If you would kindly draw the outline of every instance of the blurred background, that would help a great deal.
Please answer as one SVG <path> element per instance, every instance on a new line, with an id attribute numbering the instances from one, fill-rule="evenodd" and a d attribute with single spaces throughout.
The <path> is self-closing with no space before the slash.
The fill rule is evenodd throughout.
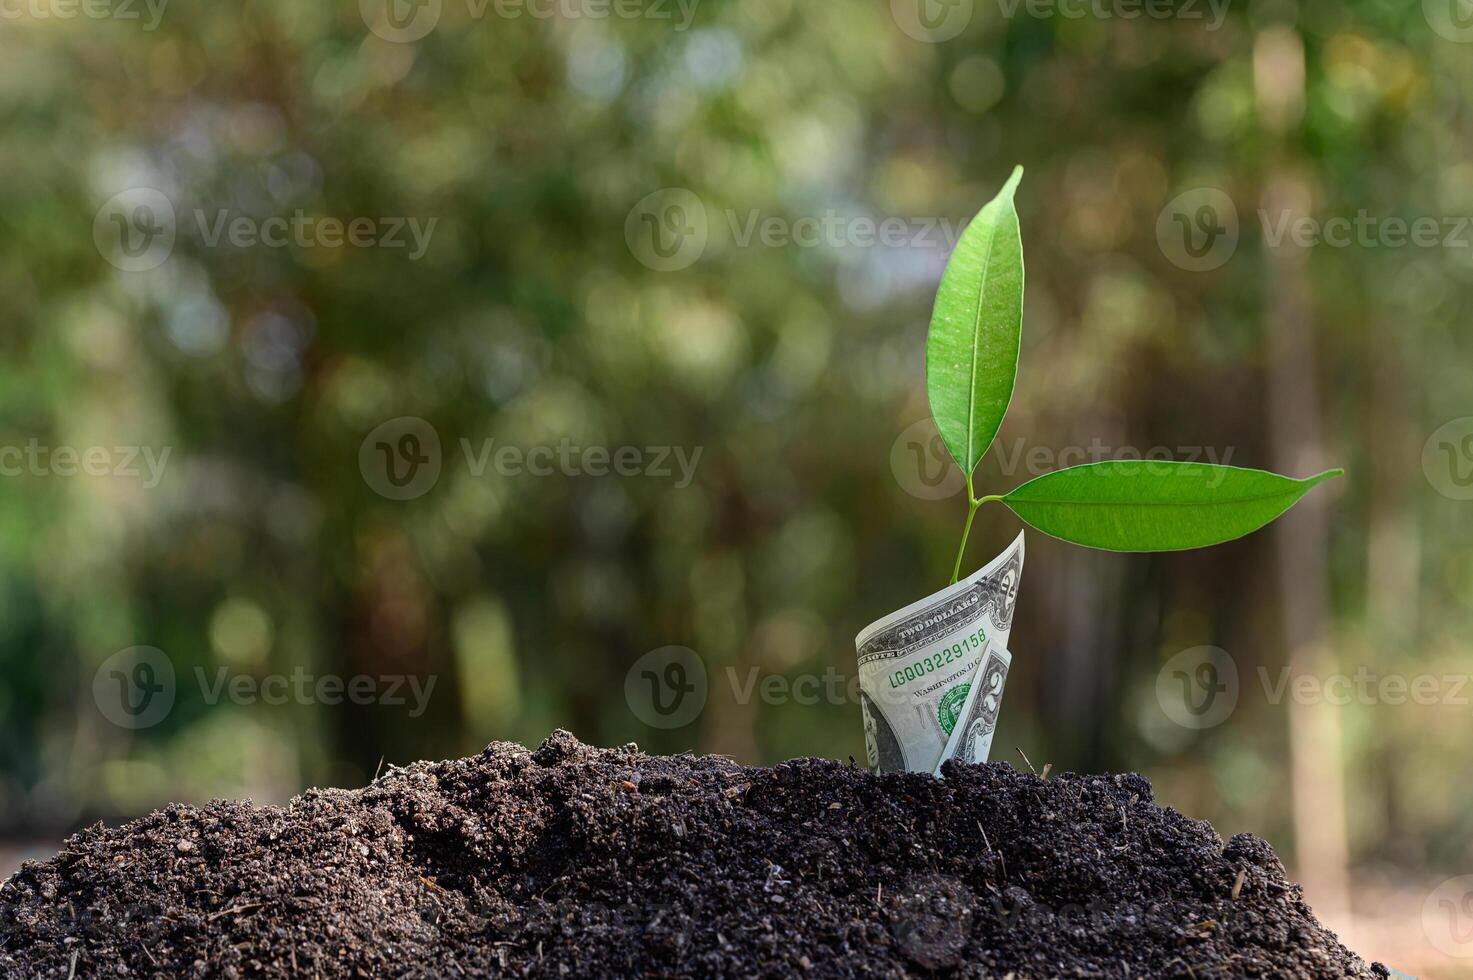
<path id="1" fill-rule="evenodd" d="M 1161 454 L 1307 475 L 1334 464 L 1348 469 L 1268 530 L 1211 551 L 1141 557 L 1093 553 L 1031 533 L 1011 646 L 1016 658 L 993 758 L 1083 772 L 1142 770 L 1164 805 L 1273 842 L 1320 915 L 1360 953 L 1427 977 L 1473 976 L 1473 697 L 1469 594 L 1473 584 L 1473 113 L 1473 13 L 1464 1 L 1114 0 L 416 0 L 349 3 L 25 0 L 0 12 L 0 872 L 51 851 L 78 826 L 218 796 L 281 801 L 311 785 L 362 786 L 381 766 L 473 753 L 492 739 L 534 744 L 560 726 L 595 744 L 725 753 L 752 765 L 803 755 L 865 758 L 853 680 L 856 631 L 946 584 L 966 504 L 928 420 L 922 356 L 934 290 L 957 233 L 1021 162 L 1019 201 L 1028 272 L 1021 375 L 1009 417 L 978 475 L 979 492 L 1001 492 L 1052 468 L 1097 459 Z M 672 716 L 641 691 L 636 663 L 673 646 L 694 692 Z M 983 508 L 964 565 L 976 569 L 1019 533 L 1009 512 Z"/>

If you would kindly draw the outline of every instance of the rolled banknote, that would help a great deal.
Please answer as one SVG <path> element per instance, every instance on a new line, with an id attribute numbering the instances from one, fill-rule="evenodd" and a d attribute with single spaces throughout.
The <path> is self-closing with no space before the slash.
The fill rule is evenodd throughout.
<path id="1" fill-rule="evenodd" d="M 902 771 L 936 772 L 963 712 L 977 671 L 989 647 L 1006 651 L 1024 558 L 1024 538 L 1021 533 L 1009 547 L 975 573 L 868 626 L 856 636 L 860 694 L 869 767 L 876 772 Z"/>
<path id="2" fill-rule="evenodd" d="M 990 642 L 988 648 L 972 682 L 958 721 L 955 725 L 934 774 L 940 776 L 940 765 L 951 758 L 966 763 L 979 763 L 987 761 L 996 727 L 1008 671 L 1013 655 L 1000 645 Z"/>

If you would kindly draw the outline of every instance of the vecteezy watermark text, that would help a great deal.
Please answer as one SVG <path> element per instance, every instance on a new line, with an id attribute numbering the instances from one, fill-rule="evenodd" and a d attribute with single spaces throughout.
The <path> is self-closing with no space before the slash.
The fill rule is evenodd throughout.
<path id="1" fill-rule="evenodd" d="M 92 20 L 141 21 L 143 32 L 153 32 L 158 28 L 170 0 L 0 0 L 0 22 L 29 20 L 36 21 L 87 19 Z"/>
<path id="2" fill-rule="evenodd" d="M 1204 30 L 1217 31 L 1225 21 L 1231 0 L 996 0 L 999 11 L 1006 19 L 1013 19 L 1021 12 L 1031 18 L 1075 20 L 1090 18 L 1100 20 L 1163 20 L 1206 21 Z"/>
<path id="3" fill-rule="evenodd" d="M 668 729 L 689 725 L 703 713 L 711 688 L 724 688 L 727 696 L 734 704 L 747 705 L 756 702 L 771 706 L 860 705 L 861 699 L 858 673 L 844 673 L 829 665 L 818 671 L 774 674 L 754 665 L 741 668 L 727 665 L 716 675 L 709 675 L 703 656 L 685 646 L 665 646 L 644 654 L 627 671 L 625 681 L 626 702 L 635 716 L 650 727 Z"/>
<path id="4" fill-rule="evenodd" d="M 1231 0 L 995 0 L 997 10 L 1004 19 L 1013 19 L 1021 15 L 1038 19 L 1155 20 L 1176 20 L 1206 23 L 1205 30 L 1216 31 L 1224 24 Z M 918 41 L 941 44 L 962 34 L 974 19 L 976 0 L 890 0 L 892 18 L 903 32 Z"/>
<path id="5" fill-rule="evenodd" d="M 905 218 L 894 216 L 877 218 L 872 216 L 844 214 L 832 208 L 819 215 L 791 217 L 750 210 L 744 215 L 730 209 L 723 213 L 733 242 L 742 249 L 755 244 L 770 248 L 794 246 L 801 248 L 904 248 L 929 247 L 947 251 L 953 250 L 961 233 L 960 223 L 938 217 Z"/>
<path id="6" fill-rule="evenodd" d="M 468 19 L 478 22 L 490 15 L 502 20 L 532 19 L 537 20 L 640 20 L 669 24 L 674 32 L 685 32 L 692 25 L 700 0 L 463 0 Z M 371 32 L 384 40 L 396 43 L 409 43 L 423 39 L 437 27 L 444 11 L 444 0 L 359 0 L 360 15 Z"/>
<path id="7" fill-rule="evenodd" d="M 1323 245 L 1333 248 L 1438 248 L 1459 249 L 1473 246 L 1473 219 L 1468 216 L 1423 216 L 1412 218 L 1375 215 L 1361 208 L 1352 216 L 1333 216 L 1323 220 L 1285 210 L 1274 212 L 1260 208 L 1259 215 L 1266 245 L 1277 249 L 1287 242 L 1302 249 Z"/>
<path id="8" fill-rule="evenodd" d="M 1260 665 L 1253 671 L 1265 703 L 1276 707 L 1287 701 L 1303 705 L 1413 707 L 1467 707 L 1473 704 L 1473 675 L 1456 672 L 1401 672 L 1360 664 L 1348 670 L 1319 673 L 1296 670 L 1286 665 L 1274 670 Z M 1176 654 L 1157 672 L 1156 697 L 1165 716 L 1182 727 L 1197 730 L 1209 729 L 1225 723 L 1238 707 L 1244 687 L 1235 658 L 1218 646 L 1197 646 Z"/>
<path id="9" fill-rule="evenodd" d="M 705 660 L 695 651 L 685 646 L 667 646 L 650 651 L 634 662 L 625 674 L 625 700 L 636 717 L 651 728 L 668 729 L 683 727 L 698 719 L 707 704 L 710 685 Z M 755 665 L 742 670 L 729 666 L 721 673 L 734 703 L 746 705 L 756 700 L 768 705 L 860 704 L 859 677 L 828 667 L 819 673 L 805 672 L 792 676 L 764 672 Z"/>
<path id="10" fill-rule="evenodd" d="M 1326 248 L 1338 249 L 1391 250 L 1409 248 L 1459 250 L 1473 248 L 1473 215 L 1378 215 L 1362 207 L 1353 213 L 1318 217 L 1287 208 L 1261 208 L 1256 211 L 1264 246 L 1271 250 Z M 1157 217 L 1157 239 L 1162 252 L 1174 264 L 1189 271 L 1208 271 L 1223 266 L 1236 252 L 1240 237 L 1238 211 L 1233 200 L 1222 190 L 1212 187 L 1199 187 L 1182 193 L 1168 202 Z"/>
<path id="11" fill-rule="evenodd" d="M 199 239 L 206 247 L 215 248 L 223 242 L 235 248 L 283 248 L 294 246 L 301 249 L 354 247 L 361 248 L 408 249 L 407 258 L 417 262 L 427 251 L 439 218 L 398 217 L 341 219 L 336 217 L 311 215 L 300 209 L 289 216 L 272 216 L 260 219 L 223 209 L 211 211 L 197 210 L 193 212 Z"/>
<path id="12" fill-rule="evenodd" d="M 0 445 L 0 477 L 68 477 L 82 476 L 139 479 L 144 489 L 154 489 L 162 480 L 173 447 L 131 446 L 93 446 L 80 448 L 68 445 L 50 447 L 33 438 L 24 445 Z"/>
<path id="13" fill-rule="evenodd" d="M 1132 446 L 1110 446 L 1097 437 L 1087 445 L 1074 445 L 1057 448 L 1030 444 L 1021 437 L 1010 442 L 998 441 L 990 451 L 1003 477 L 1035 477 L 1060 469 L 1091 463 L 1110 461 L 1145 462 L 1148 473 L 1156 463 L 1199 462 L 1229 466 L 1237 447 L 1183 446 L 1155 446 L 1144 449 Z M 930 419 L 922 419 L 904 429 L 891 446 L 891 469 L 897 483 L 908 493 L 920 499 L 931 500 L 947 499 L 963 491 L 966 479 L 953 462 L 943 440 Z M 1214 489 L 1225 476 L 1216 474 L 1207 485 Z"/>
<path id="14" fill-rule="evenodd" d="M 685 489 L 692 484 L 705 448 L 661 445 L 582 446 L 565 437 L 555 444 L 518 445 L 485 438 L 478 443 L 464 437 L 458 441 L 466 470 L 475 479 L 485 478 L 489 473 L 505 478 L 567 476 L 669 479 L 676 489 Z M 383 423 L 371 431 L 360 446 L 359 467 L 364 480 L 376 493 L 393 500 L 412 500 L 429 492 L 437 483 L 444 465 L 439 434 L 427 420 L 405 415 Z"/>
<path id="15" fill-rule="evenodd" d="M 559 473 L 566 476 L 604 476 L 673 478 L 676 489 L 685 489 L 693 481 L 704 447 L 662 446 L 623 446 L 612 449 L 602 446 L 580 446 L 565 438 L 555 445 L 540 445 L 525 447 L 507 444 L 497 446 L 494 439 L 486 438 L 477 449 L 469 439 L 460 440 L 468 471 L 479 478 L 489 469 L 501 476 L 551 476 Z"/>
<path id="16" fill-rule="evenodd" d="M 1297 703 L 1308 704 L 1322 703 L 1337 706 L 1359 705 L 1469 706 L 1470 675 L 1455 673 L 1384 673 L 1362 664 L 1349 672 L 1337 672 L 1321 676 L 1313 674 L 1295 674 L 1287 666 L 1274 673 L 1263 667 L 1256 668 L 1268 704 L 1278 705 L 1288 697 Z"/>
<path id="17" fill-rule="evenodd" d="M 803 673 L 790 677 L 784 674 L 762 673 L 760 668 L 752 666 L 743 673 L 732 667 L 725 668 L 726 678 L 737 704 L 749 704 L 756 698 L 768 705 L 796 704 L 804 706 L 822 705 L 860 704 L 860 679 L 857 673 L 846 675 L 832 667 L 827 667 L 820 673 Z"/>
<path id="18" fill-rule="evenodd" d="M 313 674 L 298 666 L 289 674 L 269 674 L 261 677 L 244 673 L 232 673 L 228 667 L 218 667 L 209 676 L 203 667 L 194 667 L 196 681 L 206 704 L 214 705 L 225 699 L 242 706 L 258 703 L 276 706 L 292 703 L 305 705 L 318 704 L 333 706 L 347 703 L 358 705 L 410 706 L 409 717 L 417 718 L 425 713 L 439 675 L 420 676 L 401 674 L 365 675 Z"/>
<path id="19" fill-rule="evenodd" d="M 439 675 L 384 674 L 380 675 L 313 673 L 298 665 L 289 673 L 252 674 L 219 665 L 211 671 L 197 665 L 192 672 L 201 702 L 213 706 L 227 700 L 233 704 L 278 706 L 289 704 L 335 706 L 344 704 L 410 707 L 409 717 L 417 718 L 425 714 Z M 156 647 L 140 646 L 120 650 L 98 667 L 93 680 L 93 698 L 103 716 L 120 727 L 135 730 L 149 728 L 162 722 L 173 710 L 179 691 L 173 659 Z"/>
<path id="20" fill-rule="evenodd" d="M 938 216 L 925 217 L 875 216 L 829 208 L 820 213 L 804 215 L 773 214 L 755 208 L 742 213 L 732 208 L 719 212 L 729 240 L 736 248 L 822 248 L 832 250 L 883 248 L 890 249 L 933 249 L 944 255 L 954 249 L 966 223 Z M 711 213 L 704 200 L 689 189 L 675 187 L 658 190 L 640 199 L 625 217 L 625 238 L 631 254 L 642 264 L 656 271 L 678 271 L 694 265 L 704 255 L 710 238 Z"/>
<path id="21" fill-rule="evenodd" d="M 255 216 L 224 208 L 186 211 L 187 220 L 181 221 L 172 201 L 162 192 L 150 187 L 135 187 L 113 196 L 98 210 L 93 223 L 94 243 L 100 255 L 118 269 L 129 272 L 149 271 L 163 264 L 172 254 L 181 233 L 189 234 L 200 248 L 331 250 L 344 248 L 404 251 L 409 261 L 419 261 L 428 251 L 439 219 L 408 216 L 350 217 L 311 214 L 301 209 L 282 215 Z"/>

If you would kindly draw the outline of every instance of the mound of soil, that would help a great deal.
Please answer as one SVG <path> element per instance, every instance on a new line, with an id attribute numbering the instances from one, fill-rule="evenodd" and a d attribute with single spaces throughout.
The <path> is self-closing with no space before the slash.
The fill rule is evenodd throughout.
<path id="1" fill-rule="evenodd" d="M 93 827 L 71 838 L 56 858 L 27 864 L 0 889 L 0 972 L 7 978 L 130 977 L 811 976 L 905 976 L 943 970 L 998 977 L 1381 977 L 1319 925 L 1267 843 L 1245 834 L 1224 843 L 1208 825 L 1152 804 L 1150 784 L 1140 775 L 1035 777 L 1002 764 L 948 767 L 944 782 L 922 774 L 873 775 L 850 764 L 804 758 L 769 769 L 743 767 L 721 757 L 650 757 L 634 747 L 599 751 L 557 731 L 536 750 L 495 742 L 476 757 L 392 770 L 362 790 L 311 790 L 283 808 L 219 801 L 200 808 L 174 805 L 117 829 Z"/>

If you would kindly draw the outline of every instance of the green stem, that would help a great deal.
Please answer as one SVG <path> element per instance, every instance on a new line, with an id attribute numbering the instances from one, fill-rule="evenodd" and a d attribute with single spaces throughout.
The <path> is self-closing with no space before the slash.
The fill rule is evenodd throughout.
<path id="1" fill-rule="evenodd" d="M 968 512 L 954 565 L 953 573 L 949 584 L 955 584 L 959 578 L 961 565 L 975 514 L 981 503 L 975 499 L 972 476 L 968 473 L 967 480 L 967 486 Z"/>
<path id="2" fill-rule="evenodd" d="M 980 501 L 970 500 L 968 512 L 956 558 L 952 577 L 949 584 L 955 584 L 959 578 L 961 565 L 970 531 L 976 511 L 980 505 Z"/>
<path id="3" fill-rule="evenodd" d="M 973 489 L 972 478 L 968 475 L 967 484 L 968 512 L 957 554 L 952 577 L 949 584 L 955 584 L 959 579 L 961 566 L 973 521 L 977 510 L 985 503 L 1002 500 L 1001 495 L 988 495 L 981 498 L 975 498 Z"/>

